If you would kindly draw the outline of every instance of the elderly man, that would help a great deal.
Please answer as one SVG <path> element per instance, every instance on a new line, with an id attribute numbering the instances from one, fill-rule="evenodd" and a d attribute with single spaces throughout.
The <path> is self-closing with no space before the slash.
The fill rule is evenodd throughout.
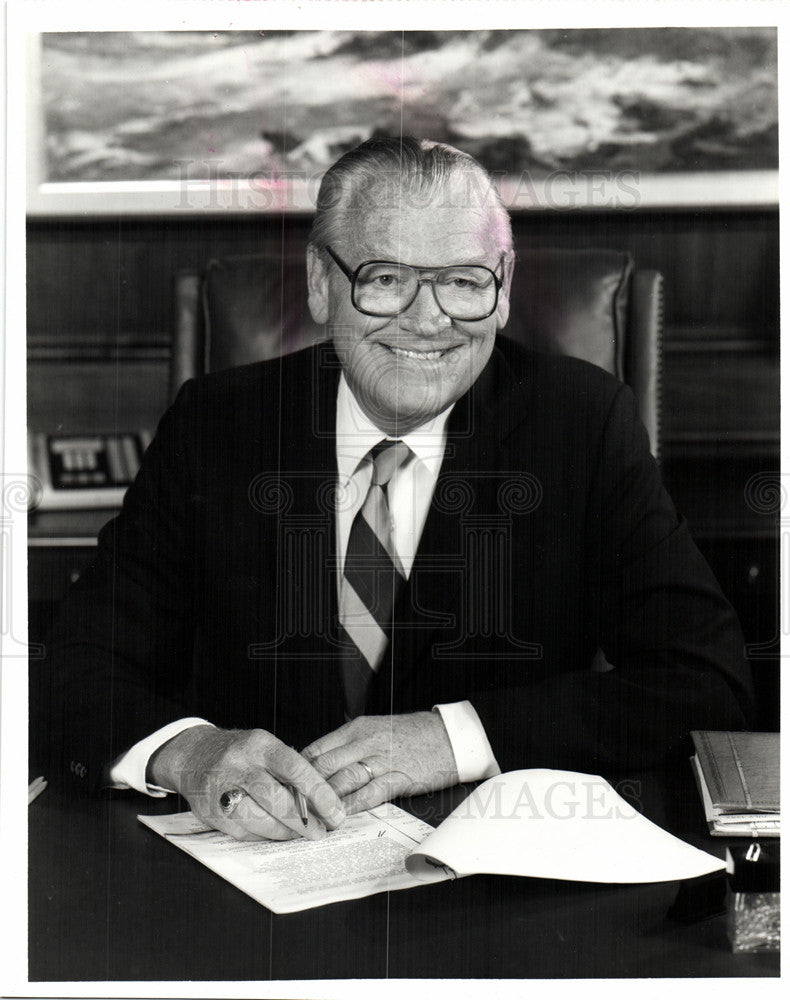
<path id="1" fill-rule="evenodd" d="M 676 754 L 691 728 L 743 728 L 751 694 L 738 624 L 662 487 L 628 388 L 598 369 L 577 361 L 530 354 L 496 335 L 506 322 L 514 263 L 509 218 L 480 165 L 445 144 L 374 139 L 345 155 L 325 176 L 307 254 L 310 311 L 332 341 L 283 359 L 207 376 L 186 385 L 163 421 L 119 517 L 102 531 L 97 560 L 72 591 L 52 656 L 60 688 L 52 723 L 54 750 L 77 784 L 180 792 L 202 819 L 240 839 L 318 837 L 353 811 L 517 767 L 554 766 L 599 771 L 648 767 Z M 609 670 L 591 669 L 599 649 Z"/>

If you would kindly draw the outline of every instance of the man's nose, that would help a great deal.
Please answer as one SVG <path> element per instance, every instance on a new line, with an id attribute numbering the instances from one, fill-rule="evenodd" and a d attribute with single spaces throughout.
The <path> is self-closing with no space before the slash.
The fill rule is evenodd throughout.
<path id="1" fill-rule="evenodd" d="M 437 301 L 432 284 L 428 281 L 421 281 L 415 300 L 400 316 L 401 325 L 408 329 L 425 336 L 435 335 L 447 328 L 452 322 L 449 316 L 442 310 Z"/>

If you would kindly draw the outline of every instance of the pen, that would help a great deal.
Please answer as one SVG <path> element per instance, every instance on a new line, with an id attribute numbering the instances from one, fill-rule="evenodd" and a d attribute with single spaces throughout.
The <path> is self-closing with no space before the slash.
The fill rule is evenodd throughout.
<path id="1" fill-rule="evenodd" d="M 308 811 L 307 800 L 303 793 L 291 785 L 291 789 L 296 801 L 302 823 L 304 827 L 308 827 Z M 290 748 L 296 752 L 295 747 Z"/>
<path id="2" fill-rule="evenodd" d="M 303 826 L 308 827 L 308 810 L 306 797 L 302 792 L 296 789 L 293 789 Z"/>
<path id="3" fill-rule="evenodd" d="M 47 782 L 42 775 L 30 783 L 28 791 L 28 804 L 31 804 L 44 790 L 47 786 Z"/>

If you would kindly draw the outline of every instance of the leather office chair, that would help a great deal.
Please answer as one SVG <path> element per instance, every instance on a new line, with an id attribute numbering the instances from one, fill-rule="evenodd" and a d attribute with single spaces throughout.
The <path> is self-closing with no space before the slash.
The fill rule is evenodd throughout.
<path id="1" fill-rule="evenodd" d="M 504 334 L 531 348 L 574 356 L 598 365 L 632 386 L 654 455 L 658 458 L 660 438 L 660 355 L 662 312 L 662 277 L 658 271 L 636 270 L 629 254 L 606 250 L 521 249 L 516 245 L 516 266 L 511 297 L 511 314 Z M 236 256 L 210 261 L 203 273 L 182 270 L 176 275 L 171 390 L 173 396 L 185 379 L 200 373 L 290 353 L 327 337 L 324 329 L 314 324 L 308 311 L 304 251 L 291 249 L 282 254 Z"/>

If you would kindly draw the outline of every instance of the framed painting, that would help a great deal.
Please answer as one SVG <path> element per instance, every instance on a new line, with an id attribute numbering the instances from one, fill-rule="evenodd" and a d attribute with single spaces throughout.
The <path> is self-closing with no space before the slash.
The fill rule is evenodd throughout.
<path id="1" fill-rule="evenodd" d="M 30 36 L 28 58 L 28 210 L 32 214 L 311 212 L 323 172 L 341 153 L 373 135 L 405 133 L 447 141 L 474 154 L 493 175 L 509 208 L 546 210 L 769 205 L 778 203 L 777 31 L 772 27 L 528 29 L 524 30 L 360 31 L 355 30 L 46 32 Z"/>

